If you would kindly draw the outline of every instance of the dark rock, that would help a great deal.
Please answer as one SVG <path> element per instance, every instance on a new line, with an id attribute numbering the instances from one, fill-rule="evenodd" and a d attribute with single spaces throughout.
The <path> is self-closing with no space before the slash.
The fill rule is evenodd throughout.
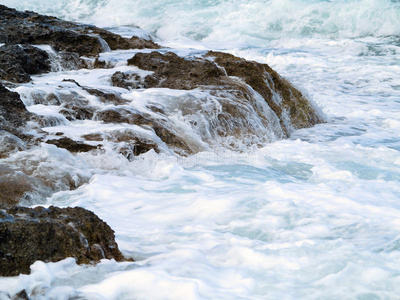
<path id="1" fill-rule="evenodd" d="M 99 38 L 104 39 L 112 50 L 121 49 L 128 49 L 137 47 L 141 48 L 146 47 L 158 48 L 158 45 L 149 41 L 142 39 L 129 40 L 118 35 L 96 27 L 95 26 L 85 25 L 64 21 L 54 17 L 46 16 L 31 12 L 20 12 L 2 5 L 0 7 L 0 42 L 8 44 L 48 44 L 53 46 L 56 51 L 61 51 L 77 53 L 81 56 L 97 56 L 102 50 L 102 42 Z"/>
<path id="2" fill-rule="evenodd" d="M 76 80 L 72 79 L 63 79 L 62 82 L 70 82 L 75 84 L 79 87 L 81 87 L 81 86 Z"/>
<path id="3" fill-rule="evenodd" d="M 137 125 L 154 131 L 158 137 L 172 149 L 178 153 L 185 155 L 193 153 L 193 151 L 182 137 L 172 129 L 171 125 L 164 119 L 157 119 L 153 118 L 149 115 L 141 113 L 133 109 L 117 108 L 112 109 L 108 109 L 97 112 L 95 116 L 96 119 L 101 120 L 107 123 L 125 123 Z"/>
<path id="4" fill-rule="evenodd" d="M 124 49 L 122 50 L 133 49 L 146 49 L 144 48 L 153 49 L 159 49 L 160 47 L 159 45 L 150 40 L 145 39 L 141 38 L 135 36 L 130 39 L 127 39 L 103 29 L 94 26 L 84 25 L 83 32 L 96 34 L 106 41 L 111 50 Z"/>
<path id="5" fill-rule="evenodd" d="M 171 52 L 164 54 L 157 52 L 152 52 L 150 53 L 137 53 L 135 56 L 128 60 L 128 65 L 133 65 L 138 67 L 143 70 L 154 71 L 154 75 L 150 75 L 145 78 L 146 87 L 150 88 L 155 87 L 160 87 L 187 90 L 193 89 L 200 86 L 208 86 L 221 84 L 221 77 L 226 74 L 216 65 L 212 62 L 207 60 L 194 58 L 190 60 L 187 60 Z"/>
<path id="6" fill-rule="evenodd" d="M 99 142 L 104 140 L 105 139 L 104 135 L 106 134 L 103 133 L 89 133 L 91 134 L 86 134 L 81 137 L 88 141 L 97 141 Z"/>
<path id="7" fill-rule="evenodd" d="M 103 60 L 98 60 L 100 59 L 96 58 L 93 65 L 94 68 L 107 68 L 107 62 Z"/>
<path id="8" fill-rule="evenodd" d="M 32 205 L 40 203 L 47 197 L 51 196 L 53 193 L 64 190 L 72 190 L 87 182 L 91 178 L 91 173 L 84 170 L 77 170 L 73 164 L 73 162 L 69 164 L 64 162 L 60 162 L 52 156 L 46 156 L 46 149 L 42 152 L 41 148 L 35 148 L 30 152 L 24 152 L 23 154 L 9 157 L 0 161 L 0 205 L 14 205 L 18 204 L 25 205 Z M 84 150 L 88 146 L 71 143 L 70 147 L 77 151 Z M 56 147 L 51 144 L 46 147 Z M 66 152 L 64 156 L 68 156 Z M 45 155 L 41 156 L 44 152 Z"/>
<path id="9" fill-rule="evenodd" d="M 52 54 L 56 56 L 50 57 L 53 62 L 53 59 L 55 64 L 54 68 L 55 69 L 51 71 L 70 70 L 76 70 L 84 68 L 89 68 L 90 64 L 84 59 L 80 58 L 79 53 L 60 52 L 59 52 Z"/>
<path id="10" fill-rule="evenodd" d="M 0 108 L 8 113 L 12 113 L 14 111 L 19 113 L 17 114 L 22 114 L 22 115 L 27 112 L 27 111 L 23 102 L 22 102 L 18 93 L 10 91 L 2 85 L 0 83 L 0 96 L 1 94 Z M 16 124 L 21 125 L 21 121 L 18 120 Z"/>
<path id="11" fill-rule="evenodd" d="M 193 154 L 194 150 L 189 146 L 185 139 L 172 129 L 167 122 L 157 123 L 153 124 L 152 128 L 158 137 L 173 150 L 177 153 L 184 156 L 189 154 Z"/>
<path id="12" fill-rule="evenodd" d="M 25 289 L 21 291 L 14 295 L 13 296 L 11 299 L 12 300 L 29 300 L 31 299 L 28 295 Z"/>
<path id="13" fill-rule="evenodd" d="M 45 191 L 42 187 L 42 183 L 38 179 L 29 176 L 21 172 L 15 171 L 14 169 L 4 165 L 0 165 L 0 189 L 1 193 L 0 198 L 0 205 L 4 205 L 8 206 L 17 204 L 21 201 L 28 202 L 33 195 L 39 193 L 38 189 L 42 189 L 42 195 L 50 196 L 50 190 Z"/>
<path id="14" fill-rule="evenodd" d="M 63 148 L 73 153 L 80 152 L 86 152 L 97 149 L 97 147 L 95 146 L 89 145 L 82 142 L 72 140 L 72 139 L 65 137 L 63 137 L 59 139 L 47 140 L 46 143 L 55 145 L 59 148 Z"/>
<path id="15" fill-rule="evenodd" d="M 151 150 L 153 150 L 157 153 L 159 153 L 158 145 L 156 143 L 146 140 L 138 138 L 134 138 L 130 140 L 129 139 L 129 143 L 127 143 L 121 147 L 119 147 L 119 152 L 130 160 L 132 160 L 134 156 L 138 156 L 147 152 Z"/>
<path id="16" fill-rule="evenodd" d="M 240 103 L 240 101 L 251 102 L 254 97 L 249 87 L 261 95 L 279 119 L 282 130 L 286 138 L 290 133 L 291 129 L 287 127 L 284 112 L 288 112 L 291 123 L 294 129 L 308 127 L 323 121 L 306 97 L 267 65 L 245 60 L 229 54 L 210 51 L 204 56 L 208 59 L 200 58 L 185 59 L 173 53 L 162 54 L 158 52 L 144 53 L 138 53 L 128 61 L 128 65 L 134 65 L 144 70 L 153 71 L 152 75 L 147 76 L 144 81 L 147 88 L 158 87 L 187 90 L 197 88 L 211 90 L 213 94 L 222 95 L 221 90 L 229 94 Z M 230 113 L 226 109 L 231 110 L 234 116 L 238 110 L 230 104 L 224 107 L 225 118 L 229 118 Z M 247 86 L 242 84 L 235 78 L 240 78 Z M 224 134 L 231 135 L 232 131 Z M 259 116 L 263 117 L 262 111 Z"/>
<path id="17" fill-rule="evenodd" d="M 58 51 L 74 52 L 80 55 L 93 56 L 97 56 L 101 51 L 101 45 L 96 37 L 90 36 L 78 32 L 72 27 L 80 27 L 72 22 L 62 21 L 54 17 L 43 16 L 33 12 L 21 12 L 8 8 L 4 6 L 0 6 L 0 42 L 8 44 L 47 44 L 51 45 Z"/>
<path id="18" fill-rule="evenodd" d="M 95 118 L 102 121 L 106 123 L 125 123 L 137 125 L 152 125 L 152 120 L 148 119 L 148 116 L 145 116 L 136 110 L 132 109 L 122 108 L 110 108 L 112 109 L 107 109 L 97 112 Z"/>
<path id="19" fill-rule="evenodd" d="M 18 136 L 20 132 L 20 128 L 25 125 L 30 114 L 26 109 L 24 104 L 21 100 L 19 94 L 15 92 L 12 92 L 0 84 L 0 130 L 4 130 Z"/>
<path id="20" fill-rule="evenodd" d="M 97 112 L 95 116 L 96 120 L 100 120 L 106 123 L 128 123 L 129 121 L 126 115 L 129 111 L 122 109 L 108 109 L 101 111 Z"/>
<path id="21" fill-rule="evenodd" d="M 96 141 L 100 142 L 104 140 L 115 143 L 116 145 L 115 150 L 126 157 L 127 159 L 132 160 L 134 156 L 138 156 L 139 155 L 147 152 L 153 149 L 156 153 L 160 152 L 159 148 L 156 142 L 139 136 L 134 131 L 128 130 L 117 130 L 112 132 L 103 133 L 89 134 L 82 136 L 84 138 L 89 141 Z"/>
<path id="22" fill-rule="evenodd" d="M 111 80 L 112 85 L 118 87 L 124 88 L 129 90 L 143 88 L 145 87 L 145 85 L 141 79 L 142 78 L 138 75 L 133 73 L 126 73 L 118 71 L 112 75 Z"/>
<path id="23" fill-rule="evenodd" d="M 108 103 L 116 105 L 121 105 L 126 104 L 129 102 L 128 101 L 124 99 L 118 94 L 117 93 L 105 92 L 98 89 L 89 88 L 84 86 L 84 90 L 88 92 L 88 93 L 97 97 L 100 101 L 104 103 Z"/>
<path id="24" fill-rule="evenodd" d="M 70 257 L 74 257 L 78 264 L 96 262 L 104 258 L 120 261 L 125 260 L 116 244 L 113 230 L 104 222 L 93 213 L 80 207 L 71 208 L 43 207 L 30 208 L 22 207 L 0 209 L 0 276 L 15 276 L 21 273 L 29 273 L 31 264 L 38 260 L 46 262 L 55 262 Z"/>
<path id="25" fill-rule="evenodd" d="M 89 102 L 86 100 L 82 100 L 84 101 L 73 101 L 62 104 L 59 113 L 65 116 L 68 120 L 72 121 L 73 120 L 85 120 L 92 119 L 93 116 L 96 108 L 89 106 Z"/>
<path id="26" fill-rule="evenodd" d="M 30 74 L 38 74 L 50 71 L 51 65 L 47 52 L 35 47 L 29 46 L 11 45 L 8 45 L 0 47 L 0 79 L 21 83 L 27 82 L 31 81 Z"/>
<path id="27" fill-rule="evenodd" d="M 159 45 L 150 40 L 139 38 L 135 36 L 133 36 L 130 40 L 130 44 L 131 48 L 140 49 L 159 49 L 160 47 Z"/>
<path id="28" fill-rule="evenodd" d="M 287 80 L 283 78 L 275 71 L 266 64 L 263 64 L 252 61 L 247 61 L 241 58 L 236 57 L 230 54 L 211 51 L 206 54 L 206 57 L 213 57 L 218 65 L 224 68 L 228 76 L 236 76 L 241 78 L 264 98 L 273 111 L 281 118 L 283 109 L 289 112 L 289 116 L 292 123 L 296 129 L 300 128 L 309 127 L 322 121 L 310 104 L 307 98 L 298 90 L 291 85 Z M 281 95 L 282 103 L 278 104 L 273 98 L 273 92 Z"/>
<path id="29" fill-rule="evenodd" d="M 97 56 L 101 51 L 101 47 L 98 38 L 82 34 L 77 33 L 71 30 L 68 30 L 51 26 L 47 24 L 28 24 L 32 22 L 15 19 L 15 22 L 2 22 L 0 29 L 0 41 L 9 44 L 49 44 L 53 46 L 56 51 L 63 51 L 76 53 L 80 56 Z"/>
<path id="30" fill-rule="evenodd" d="M 98 36 L 106 42 L 108 46 L 111 50 L 123 49 L 125 50 L 134 48 L 129 40 L 119 35 L 112 33 L 108 31 L 94 26 L 86 25 L 79 25 L 81 26 L 79 30 L 81 32 L 87 34 L 93 34 Z"/>
<path id="31" fill-rule="evenodd" d="M 155 105 L 151 105 L 147 106 L 147 108 L 154 112 L 159 114 L 161 115 L 165 115 L 166 113 L 162 107 Z"/>
<path id="32" fill-rule="evenodd" d="M 36 122 L 39 126 L 40 127 L 35 129 L 39 129 L 45 127 L 51 127 L 63 125 L 66 125 L 67 122 L 66 122 L 65 118 L 63 118 L 59 116 L 54 116 L 46 115 L 48 116 L 38 115 L 33 115 L 30 117 L 30 121 Z"/>
<path id="33" fill-rule="evenodd" d="M 12 153 L 14 153 L 21 150 L 26 150 L 27 146 L 27 144 L 20 138 L 10 133 L 3 130 L 0 130 L 0 159 L 6 157 Z"/>

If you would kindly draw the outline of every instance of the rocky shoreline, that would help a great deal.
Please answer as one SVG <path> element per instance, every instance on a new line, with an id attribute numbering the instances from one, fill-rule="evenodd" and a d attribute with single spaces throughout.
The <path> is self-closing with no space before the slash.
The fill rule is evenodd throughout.
<path id="1" fill-rule="evenodd" d="M 57 147 L 73 158 L 75 153 L 90 152 L 97 153 L 103 151 L 105 143 L 113 145 L 113 149 L 129 161 L 148 151 L 163 152 L 186 156 L 205 150 L 217 143 L 231 150 L 238 150 L 235 140 L 249 147 L 255 144 L 259 146 L 274 139 L 287 138 L 293 130 L 312 126 L 324 121 L 316 107 L 299 91 L 267 65 L 245 60 L 226 53 L 210 51 L 197 56 L 181 57 L 167 49 L 163 49 L 153 41 L 137 37 L 126 38 L 97 27 L 65 21 L 31 12 L 21 12 L 0 5 L 0 83 L 0 241 L 1 276 L 11 276 L 29 272 L 29 267 L 35 260 L 56 261 L 70 256 L 75 257 L 78 263 L 87 263 L 105 258 L 124 260 L 115 242 L 112 230 L 92 213 L 81 208 L 24 208 L 17 205 L 42 204 L 45 198 L 59 191 L 77 188 L 89 180 L 91 174 L 70 175 L 67 170 L 56 170 L 57 177 L 49 178 L 48 170 L 39 170 L 39 164 L 26 163 L 13 157 L 24 151 L 33 151 L 39 147 Z M 136 54 L 126 61 L 129 71 L 115 71 L 109 78 L 109 85 L 115 90 L 106 90 L 84 85 L 71 78 L 65 78 L 52 88 L 58 89 L 59 93 L 40 93 L 31 85 L 24 86 L 31 91 L 30 97 L 34 104 L 59 106 L 56 117 L 40 115 L 28 110 L 20 94 L 12 91 L 32 81 L 30 76 L 63 70 L 68 70 L 113 68 L 113 63 L 101 59 L 101 52 L 119 49 L 150 49 Z M 141 135 L 132 130 L 101 131 L 83 135 L 77 140 L 61 132 L 52 133 L 42 129 L 66 122 L 77 122 L 86 120 L 95 121 L 104 124 L 132 124 L 147 134 Z M 147 105 L 145 113 L 132 106 L 125 94 L 135 90 L 169 89 L 183 91 L 183 95 L 172 107 L 162 104 Z M 189 137 L 170 120 L 177 110 L 190 128 L 199 132 L 199 142 Z M 216 108 L 210 111 L 203 103 L 210 97 L 218 102 Z M 191 90 L 207 97 L 194 100 Z M 251 122 L 249 117 L 256 118 L 258 122 Z M 203 133 L 202 128 L 208 129 Z"/>

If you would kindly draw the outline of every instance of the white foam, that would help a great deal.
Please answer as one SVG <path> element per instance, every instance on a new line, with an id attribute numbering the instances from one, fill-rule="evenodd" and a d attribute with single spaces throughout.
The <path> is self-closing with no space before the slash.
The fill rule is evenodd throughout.
<path id="1" fill-rule="evenodd" d="M 57 2 L 30 0 L 19 3 L 8 0 L 3 0 L 1 3 L 22 9 L 29 9 L 77 21 L 89 21 L 103 27 L 111 26 L 136 25 L 150 32 L 155 32 L 162 40 L 200 40 L 210 42 L 230 42 L 265 46 L 267 41 L 273 39 L 279 39 L 283 36 L 288 37 L 322 37 L 337 38 L 367 36 L 386 36 L 399 34 L 399 4 L 395 1 L 377 0 L 345 1 L 269 0 L 257 0 L 250 3 L 240 0 L 211 2 L 195 2 L 191 3 L 161 0 L 150 2 L 146 1 L 118 0 L 106 0 L 90 1 L 86 0 L 62 1 Z"/>
<path id="2" fill-rule="evenodd" d="M 170 45 L 179 45 L 181 54 L 200 53 L 209 47 L 220 49 L 235 46 L 230 53 L 267 63 L 300 87 L 305 88 L 327 115 L 328 123 L 293 132 L 290 139 L 273 142 L 260 149 L 253 148 L 241 153 L 217 148 L 183 158 L 165 150 L 160 154 L 151 151 L 130 162 L 110 149 L 100 153 L 80 153 L 75 156 L 49 145 L 32 151 L 15 154 L 8 163 L 24 165 L 40 162 L 45 173 L 49 168 L 57 179 L 60 169 L 91 179 L 74 191 L 60 191 L 47 199 L 47 205 L 78 205 L 94 211 L 114 229 L 119 247 L 126 256 L 135 258 L 137 262 L 119 263 L 105 260 L 95 266 L 77 266 L 70 260 L 54 263 L 35 263 L 32 275 L 0 280 L 0 289 L 13 294 L 24 287 L 30 292 L 37 286 L 45 287 L 45 297 L 80 297 L 94 299 L 299 299 L 397 299 L 400 292 L 400 201 L 400 143 L 398 138 L 400 93 L 399 46 L 394 37 L 379 37 L 398 33 L 398 3 L 386 1 L 351 1 L 256 1 L 249 3 L 239 1 L 184 4 L 173 2 L 138 2 L 133 11 L 129 1 L 79 2 L 85 18 L 92 15 L 108 24 L 133 22 L 159 34 Z M 117 70 L 128 71 L 125 60 L 135 54 L 134 49 L 101 54 L 101 58 L 114 61 L 116 68 L 108 70 L 79 70 L 34 77 L 34 89 L 51 93 L 60 83 L 66 89 L 80 91 L 75 85 L 61 80 L 74 79 L 81 84 L 118 92 L 140 111 L 151 113 L 146 107 L 150 103 L 158 103 L 171 112 L 186 100 L 207 99 L 204 104 L 216 103 L 206 93 L 199 91 L 148 90 L 127 92 L 109 85 L 108 78 Z M 149 131 L 125 124 L 104 124 L 93 121 L 78 121 L 64 126 L 44 128 L 49 133 L 64 132 L 66 136 L 79 140 L 83 134 L 127 129 L 150 135 Z M 17 90 L 32 111 L 52 114 L 56 109 L 36 105 L 30 96 L 30 85 L 21 85 Z M 62 14 L 78 20 L 77 2 L 59 2 Z M 187 130 L 180 114 L 171 114 L 171 119 Z M 48 3 L 41 0 L 43 11 L 49 11 Z M 39 8 L 31 1 L 23 5 Z M 92 105 L 103 105 L 93 100 Z"/>

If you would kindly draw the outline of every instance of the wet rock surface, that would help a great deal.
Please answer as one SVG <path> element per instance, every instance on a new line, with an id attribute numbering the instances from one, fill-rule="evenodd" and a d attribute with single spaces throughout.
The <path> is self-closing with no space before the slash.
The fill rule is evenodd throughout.
<path id="1" fill-rule="evenodd" d="M 134 36 L 130 38 L 129 41 L 131 48 L 138 49 L 159 49 L 160 47 L 159 45 L 150 40 L 141 38 Z M 113 49 L 112 47 L 111 49 Z"/>
<path id="2" fill-rule="evenodd" d="M 151 130 L 167 145 L 176 152 L 183 155 L 194 153 L 190 147 L 186 142 L 178 133 L 174 131 L 165 119 L 161 118 L 155 118 L 148 114 L 144 114 L 132 108 L 115 108 L 111 109 L 108 109 L 97 112 L 95 118 L 106 123 L 125 123 L 140 126 Z M 151 143 L 144 142 L 140 143 L 148 145 L 147 148 L 155 143 Z M 139 142 L 136 138 L 134 145 L 135 145 Z M 157 151 L 158 147 L 152 147 Z M 143 151 L 135 153 L 143 153 Z"/>
<path id="3" fill-rule="evenodd" d="M 17 205 L 21 201 L 23 201 L 37 193 L 37 187 L 42 186 L 38 179 L 29 176 L 21 172 L 16 171 L 6 165 L 0 165 L 0 189 L 1 193 L 0 200 L 0 205 L 5 206 L 10 206 Z M 50 195 L 49 191 L 48 189 L 46 195 Z"/>
<path id="4" fill-rule="evenodd" d="M 95 146 L 89 145 L 82 142 L 72 140 L 72 139 L 65 137 L 63 137 L 59 139 L 47 140 L 46 143 L 55 145 L 59 148 L 63 148 L 73 153 L 80 152 L 86 152 L 97 149 L 97 147 Z"/>
<path id="5" fill-rule="evenodd" d="M 127 39 L 103 29 L 88 25 L 83 25 L 72 22 L 64 21 L 54 17 L 41 15 L 34 12 L 22 12 L 0 5 L 0 42 L 8 44 L 48 44 L 53 46 L 55 50 L 77 53 L 82 56 L 97 56 L 102 50 L 102 44 L 98 37 L 106 41 L 111 50 L 121 49 L 142 48 L 149 48 L 158 49 L 158 45 L 150 41 L 135 37 L 133 40 Z"/>
<path id="6" fill-rule="evenodd" d="M 86 87 L 84 87 L 84 90 L 88 92 L 90 94 L 95 96 L 102 102 L 106 104 L 122 105 L 128 103 L 128 101 L 122 98 L 120 94 L 104 91 L 97 89 Z"/>
<path id="7" fill-rule="evenodd" d="M 32 46 L 10 45 L 0 47 L 0 78 L 4 80 L 21 83 L 28 82 L 31 80 L 29 74 L 38 74 L 50 71 L 51 69 L 51 63 L 47 52 Z"/>
<path id="8" fill-rule="evenodd" d="M 33 205 L 39 203 L 56 192 L 66 190 L 73 190 L 90 180 L 91 172 L 77 172 L 73 165 L 57 164 L 57 160 L 64 159 L 71 159 L 72 154 L 68 154 L 67 150 L 61 149 L 57 156 L 51 158 L 50 154 L 37 147 L 30 151 L 20 152 L 0 161 L 0 206 L 11 206 L 19 204 L 24 205 Z M 76 145 L 73 141 L 71 144 L 78 150 L 85 149 L 86 145 Z M 48 146 L 56 148 L 52 144 Z"/>
<path id="9" fill-rule="evenodd" d="M 85 120 L 90 119 L 94 116 L 95 108 L 91 107 L 88 102 L 87 100 L 82 100 L 80 101 L 73 101 L 67 102 L 62 104 L 59 113 L 63 115 L 69 120 L 71 121 L 76 120 Z"/>
<path id="10" fill-rule="evenodd" d="M 146 87 L 146 84 L 142 81 L 140 76 L 136 74 L 125 73 L 123 72 L 118 71 L 113 74 L 111 78 L 111 82 L 113 86 L 124 88 L 129 90 L 142 88 Z"/>
<path id="11" fill-rule="evenodd" d="M 150 53 L 137 53 L 135 56 L 128 60 L 128 65 L 133 65 L 138 67 L 141 69 L 154 72 L 154 74 L 146 77 L 145 82 L 147 88 L 160 87 L 176 89 L 188 90 L 207 85 L 221 85 L 221 77 L 225 75 L 222 69 L 221 69 L 211 61 L 199 58 L 187 59 L 180 57 L 174 53 L 170 52 L 163 54 L 154 51 Z"/>
<path id="12" fill-rule="evenodd" d="M 27 121 L 30 116 L 30 114 L 27 110 L 18 93 L 9 90 L 0 83 L 0 130 L 6 131 L 13 134 L 21 134 L 20 128 L 25 125 Z"/>
<path id="13" fill-rule="evenodd" d="M 145 48 L 158 49 L 160 46 L 149 40 L 136 37 L 129 39 L 94 26 L 79 24 L 72 22 L 64 21 L 54 17 L 42 15 L 28 11 L 22 12 L 0 5 L 0 43 L 5 43 L 6 45 L 0 48 L 0 78 L 14 82 L 26 82 L 30 81 L 29 74 L 37 74 L 50 71 L 50 66 L 47 53 L 30 45 L 51 45 L 55 51 L 59 52 L 60 65 L 65 68 L 70 69 L 75 69 L 86 65 L 78 56 L 97 57 L 102 51 L 121 49 Z"/>
<path id="14" fill-rule="evenodd" d="M 115 146 L 115 150 L 124 156 L 129 160 L 133 160 L 135 156 L 145 153 L 151 150 L 153 150 L 157 153 L 161 152 L 156 141 L 139 135 L 135 132 L 131 130 L 116 130 L 109 132 L 105 133 L 101 133 L 89 134 L 82 136 L 85 140 L 90 141 L 95 141 L 100 143 L 104 141 L 112 142 Z"/>
<path id="15" fill-rule="evenodd" d="M 120 261 L 125 260 L 116 244 L 113 230 L 104 222 L 93 213 L 80 207 L 70 208 L 59 208 L 50 206 L 49 208 L 37 207 L 33 209 L 24 207 L 0 208 L 0 276 L 13 276 L 23 273 L 29 273 L 31 264 L 38 260 L 46 262 L 54 262 L 69 257 L 74 257 L 78 264 L 96 262 L 104 258 Z"/>
<path id="16" fill-rule="evenodd" d="M 10 153 L 14 153 L 18 151 L 26 150 L 27 148 L 27 144 L 20 138 L 6 131 L 2 130 L 0 132 L 0 159 L 3 158 L 7 157 Z"/>
<path id="17" fill-rule="evenodd" d="M 223 67 L 227 75 L 241 78 L 265 99 L 268 104 L 280 119 L 282 116 L 282 110 L 284 109 L 288 111 L 290 119 L 296 129 L 300 128 L 309 127 L 322 121 L 314 109 L 310 105 L 310 103 L 303 94 L 285 79 L 283 78 L 275 71 L 266 64 L 263 64 L 252 61 L 247 61 L 244 59 L 236 57 L 230 54 L 219 52 L 211 51 L 206 54 L 206 57 L 215 58 L 215 62 L 218 66 Z M 274 93 L 280 96 L 280 100 L 274 99 Z"/>
<path id="18" fill-rule="evenodd" d="M 251 102 L 254 97 L 248 88 L 236 80 L 237 77 L 261 95 L 280 120 L 280 124 L 286 137 L 290 134 L 291 128 L 287 128 L 285 121 L 286 112 L 292 126 L 296 129 L 312 126 L 322 121 L 318 113 L 312 106 L 306 97 L 267 65 L 245 60 L 225 53 L 210 51 L 202 58 L 195 57 L 187 59 L 180 57 L 174 53 L 170 52 L 163 54 L 154 51 L 150 53 L 138 53 L 128 60 L 128 65 L 133 65 L 145 70 L 155 72 L 144 78 L 145 88 L 165 88 L 189 90 L 197 88 L 207 89 L 219 90 L 227 90 L 231 98 Z M 234 113 L 235 107 L 226 108 Z"/>

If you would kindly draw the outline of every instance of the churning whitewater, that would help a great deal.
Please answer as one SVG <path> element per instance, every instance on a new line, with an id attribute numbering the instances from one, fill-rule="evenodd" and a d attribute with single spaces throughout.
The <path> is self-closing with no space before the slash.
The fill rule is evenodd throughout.
<path id="1" fill-rule="evenodd" d="M 307 128 L 292 131 L 288 140 L 276 135 L 275 125 L 254 140 L 220 142 L 235 145 L 233 150 L 210 142 L 206 126 L 187 135 L 200 152 L 186 156 L 178 156 L 160 142 L 161 152 L 150 151 L 130 160 L 107 147 L 103 153 L 71 153 L 46 144 L 31 150 L 18 152 L 5 159 L 5 163 L 25 169 L 34 164 L 37 170 L 61 186 L 62 191 L 47 196 L 45 205 L 66 206 L 81 206 L 94 212 L 114 230 L 119 248 L 125 256 L 133 258 L 135 262 L 119 262 L 104 260 L 96 265 L 77 265 L 72 257 L 56 263 L 35 262 L 31 267 L 31 274 L 0 278 L 0 297 L 25 289 L 32 299 L 348 299 L 399 299 L 400 291 L 400 2 L 395 0 L 254 0 L 183 1 L 169 0 L 72 0 L 66 1 L 0 0 L 2 4 L 22 10 L 30 10 L 74 21 L 93 24 L 128 37 L 134 35 L 152 38 L 165 48 L 181 55 L 203 54 L 207 50 L 218 50 L 270 65 L 317 104 L 326 122 Z M 42 129 L 51 134 L 61 132 L 72 139 L 95 133 L 119 130 L 141 130 L 134 125 L 109 124 L 92 121 L 71 122 L 58 113 L 59 107 L 50 101 L 37 104 L 37 99 L 56 94 L 54 84 L 68 78 L 82 84 L 111 89 L 106 79 L 116 71 L 126 71 L 126 60 L 139 50 L 105 50 L 99 58 L 109 62 L 112 69 L 84 69 L 69 71 L 55 64 L 51 73 L 31 77 L 34 81 L 14 87 L 31 113 L 53 117 L 54 122 Z M 151 103 L 169 107 L 173 123 L 185 133 L 187 120 L 173 109 L 186 98 L 195 99 L 200 91 L 166 90 L 164 94 L 151 89 L 145 92 L 131 91 L 126 97 L 140 109 Z M 72 174 L 72 180 L 88 182 L 71 191 L 63 189 L 63 172 Z M 75 82 L 63 82 L 63 88 L 78 92 Z M 217 101 L 210 97 L 205 109 L 213 108 Z"/>

